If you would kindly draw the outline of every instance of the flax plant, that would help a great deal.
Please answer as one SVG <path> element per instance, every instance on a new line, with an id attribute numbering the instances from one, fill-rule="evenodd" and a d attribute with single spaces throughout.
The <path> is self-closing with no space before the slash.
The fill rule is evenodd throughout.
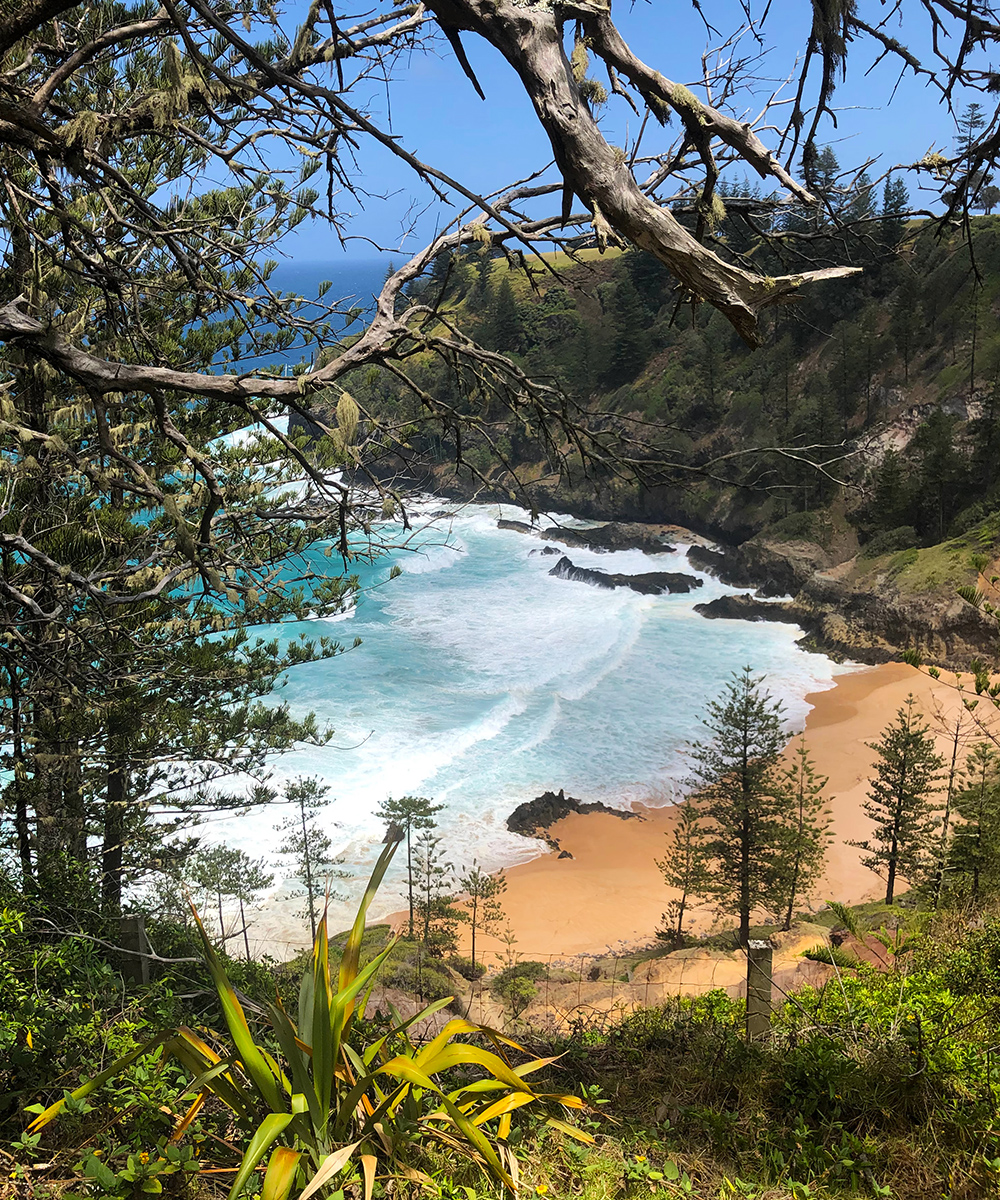
<path id="1" fill-rule="evenodd" d="M 517 1190 L 518 1164 L 507 1142 L 514 1112 L 531 1105 L 547 1124 L 581 1141 L 592 1142 L 592 1136 L 561 1119 L 565 1109 L 586 1107 L 577 1096 L 534 1091 L 526 1078 L 555 1060 L 535 1058 L 514 1066 L 507 1052 L 523 1048 L 494 1031 L 460 1018 L 451 1019 L 426 1045 L 416 1046 L 409 1035 L 413 1027 L 443 1009 L 451 1000 L 440 1000 L 405 1021 L 393 1010 L 390 1030 L 366 1044 L 360 1022 L 379 970 L 395 944 L 394 938 L 363 968 L 359 958 L 367 911 L 400 841 L 387 844 L 374 869 L 343 950 L 336 981 L 331 970 L 326 914 L 319 923 L 309 968 L 303 973 L 295 1021 L 278 1001 L 265 1007 L 268 1022 L 282 1054 L 280 1063 L 254 1035 L 221 960 L 199 921 L 206 961 L 219 997 L 231 1044 L 220 1054 L 188 1027 L 162 1034 L 123 1058 L 71 1094 L 86 1097 L 143 1054 L 162 1044 L 194 1076 L 184 1095 L 196 1094 L 173 1134 L 179 1141 L 209 1094 L 226 1104 L 248 1136 L 228 1200 L 235 1200 L 267 1156 L 260 1200 L 285 1200 L 297 1185 L 302 1200 L 337 1190 L 353 1179 L 363 1183 L 365 1200 L 370 1200 L 376 1178 L 421 1177 L 412 1164 L 413 1150 L 435 1145 L 470 1160 L 512 1192 Z M 64 1099 L 44 1110 L 28 1128 L 37 1133 L 62 1110 Z M 452 1087 L 446 1073 L 463 1067 L 463 1083 Z M 490 1043 L 493 1049 L 457 1039 L 463 1033 Z"/>

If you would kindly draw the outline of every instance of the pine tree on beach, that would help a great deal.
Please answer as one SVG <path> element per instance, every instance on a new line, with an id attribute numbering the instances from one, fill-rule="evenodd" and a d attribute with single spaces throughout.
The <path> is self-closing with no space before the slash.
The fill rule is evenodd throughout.
<path id="1" fill-rule="evenodd" d="M 408 925 L 408 936 L 412 941 L 415 931 L 415 903 L 416 881 L 413 853 L 414 831 L 436 828 L 434 814 L 442 810 L 445 805 L 435 805 L 427 798 L 407 795 L 395 800 L 389 796 L 376 811 L 376 816 L 391 825 L 395 825 L 405 833 L 407 857 Z"/>
<path id="2" fill-rule="evenodd" d="M 417 885 L 416 910 L 420 926 L 420 937 L 423 948 L 436 957 L 455 948 L 457 923 L 461 918 L 459 910 L 455 908 L 452 890 L 454 882 L 454 868 L 451 862 L 445 860 L 441 849 L 442 839 L 436 836 L 431 828 L 424 828 L 415 842 L 414 862 Z"/>
<path id="3" fill-rule="evenodd" d="M 200 848 L 191 861 L 189 867 L 191 882 L 204 893 L 205 903 L 210 898 L 214 901 L 219 929 L 219 944 L 224 947 L 226 939 L 224 915 L 224 901 L 233 894 L 231 888 L 236 855 L 240 852 L 223 844 Z"/>
<path id="4" fill-rule="evenodd" d="M 247 906 L 257 903 L 259 893 L 272 886 L 274 879 L 274 873 L 268 870 L 266 860 L 262 859 L 253 859 L 244 852 L 237 850 L 238 858 L 235 863 L 234 894 L 239 904 L 240 922 L 246 961 L 252 960 L 248 933 Z"/>
<path id="5" fill-rule="evenodd" d="M 500 898 L 506 890 L 507 882 L 503 869 L 494 875 L 483 870 L 474 859 L 472 867 L 458 881 L 465 898 L 460 903 L 461 919 L 471 927 L 471 959 L 474 969 L 476 965 L 476 942 L 477 932 L 493 932 L 501 923 L 505 917 Z"/>
<path id="6" fill-rule="evenodd" d="M 877 752 L 874 777 L 863 810 L 875 826 L 872 837 L 862 840 L 850 840 L 846 843 L 865 852 L 861 860 L 866 867 L 886 877 L 885 904 L 892 904 L 898 877 L 902 875 L 913 885 L 920 883 L 933 865 L 932 839 L 937 823 L 931 808 L 930 798 L 937 792 L 944 761 L 936 752 L 934 740 L 911 694 L 877 742 L 867 744 Z"/>
<path id="7" fill-rule="evenodd" d="M 276 831 L 285 835 L 277 851 L 292 858 L 294 878 L 305 888 L 306 904 L 303 914 L 309 918 L 313 941 L 315 941 L 320 901 L 324 894 L 336 899 L 346 898 L 332 891 L 329 885 L 332 879 L 346 879 L 350 876 L 339 868 L 340 861 L 333 856 L 333 842 L 318 823 L 317 815 L 331 803 L 325 796 L 329 789 L 314 778 L 302 777 L 287 784 L 284 789 L 284 799 L 293 809 L 292 813 L 276 827 Z"/>
<path id="8" fill-rule="evenodd" d="M 679 947 L 683 944 L 684 921 L 692 902 L 710 894 L 710 875 L 705 854 L 706 832 L 702 815 L 695 800 L 690 800 L 679 807 L 677 822 L 668 836 L 668 849 L 664 858 L 655 860 L 666 885 L 679 891 L 680 895 L 669 902 L 662 918 L 664 929 L 657 932 L 657 936 L 672 941 Z"/>
<path id="9" fill-rule="evenodd" d="M 974 903 L 979 901 L 985 880 L 996 883 L 997 865 L 1000 860 L 1000 754 L 985 741 L 974 746 L 966 761 L 965 772 L 966 785 L 954 796 L 954 810 L 958 818 L 949 850 L 948 872 L 969 877 L 970 897 Z"/>
<path id="10" fill-rule="evenodd" d="M 711 865 L 710 891 L 721 913 L 738 912 L 740 945 L 748 943 L 751 915 L 755 910 L 776 911 L 787 895 L 788 845 L 787 801 L 779 764 L 785 738 L 782 726 L 783 705 L 762 689 L 763 677 L 755 678 L 749 665 L 732 677 L 722 700 L 710 702 L 704 723 L 712 740 L 692 746 L 694 792 L 708 827 L 704 853 Z"/>
<path id="11" fill-rule="evenodd" d="M 936 862 L 930 886 L 933 908 L 938 908 L 940 901 L 953 833 L 954 817 L 954 803 L 963 773 L 959 765 L 959 750 L 965 740 L 963 736 L 963 726 L 969 710 L 963 706 L 955 718 L 953 726 L 947 727 L 951 738 L 951 751 L 945 790 L 945 799 L 938 832 Z"/>
<path id="12" fill-rule="evenodd" d="M 246 906 L 255 902 L 258 893 L 271 886 L 275 876 L 266 869 L 265 859 L 253 859 L 242 850 L 222 844 L 200 849 L 194 856 L 189 867 L 191 881 L 214 897 L 219 925 L 220 944 L 224 946 L 229 937 L 242 934 L 246 958 L 249 962 L 251 957 L 246 916 Z M 223 904 L 228 897 L 239 902 L 240 928 L 233 934 L 226 934 Z"/>
<path id="13" fill-rule="evenodd" d="M 824 868 L 827 846 L 832 837 L 830 830 L 831 818 L 825 791 L 829 778 L 817 774 L 805 744 L 804 737 L 800 737 L 792 755 L 792 761 L 783 774 L 784 789 L 788 800 L 789 837 L 787 875 L 787 905 L 782 929 L 787 931 L 791 925 L 796 904 L 818 880 Z"/>

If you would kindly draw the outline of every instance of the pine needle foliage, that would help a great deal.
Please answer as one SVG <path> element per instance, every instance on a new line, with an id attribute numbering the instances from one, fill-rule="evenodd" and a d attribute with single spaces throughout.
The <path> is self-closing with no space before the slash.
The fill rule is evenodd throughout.
<path id="1" fill-rule="evenodd" d="M 974 746 L 966 761 L 964 787 L 955 794 L 954 808 L 958 818 L 949 850 L 947 869 L 953 880 L 966 879 L 970 897 L 974 903 L 979 901 L 984 890 L 995 888 L 997 881 L 997 864 L 1000 860 L 1000 756 L 995 748 L 984 741 Z"/>
<path id="2" fill-rule="evenodd" d="M 786 738 L 782 725 L 783 705 L 763 689 L 763 678 L 754 676 L 749 666 L 732 676 L 722 700 L 710 702 L 704 724 L 712 740 L 694 743 L 692 780 L 696 801 L 709 830 L 704 851 L 712 866 L 711 893 L 721 913 L 738 912 L 740 944 L 749 940 L 751 914 L 756 910 L 774 911 L 786 894 L 788 855 L 787 801 L 779 762 Z"/>
<path id="3" fill-rule="evenodd" d="M 670 901 L 662 917 L 664 929 L 657 931 L 657 936 L 672 941 L 679 947 L 683 942 L 685 918 L 692 902 L 709 894 L 711 890 L 711 878 L 705 852 L 706 832 L 702 814 L 694 803 L 681 805 L 675 826 L 668 836 L 668 849 L 664 858 L 655 860 L 666 885 L 679 891 L 680 895 Z"/>
<path id="4" fill-rule="evenodd" d="M 867 745 L 876 751 L 875 772 L 863 810 L 875 827 L 870 838 L 847 842 L 863 851 L 862 864 L 886 878 L 885 904 L 892 904 L 898 879 L 901 874 L 912 886 L 921 883 L 934 864 L 932 839 L 937 823 L 931 807 L 931 798 L 937 791 L 945 761 L 937 754 L 930 730 L 911 695 L 897 713 L 895 721 L 889 724 L 878 741 Z"/>
<path id="5" fill-rule="evenodd" d="M 792 759 L 783 776 L 784 790 L 788 800 L 789 839 L 787 873 L 787 904 L 782 929 L 790 929 L 797 901 L 807 894 L 822 874 L 825 863 L 826 849 L 832 837 L 830 832 L 831 818 L 825 790 L 829 778 L 817 774 L 806 747 L 804 737 L 799 738 L 792 755 Z"/>

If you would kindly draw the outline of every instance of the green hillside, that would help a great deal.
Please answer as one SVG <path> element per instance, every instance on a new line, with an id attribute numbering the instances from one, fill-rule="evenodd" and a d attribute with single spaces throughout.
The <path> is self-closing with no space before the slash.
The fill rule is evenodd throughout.
<path id="1" fill-rule="evenodd" d="M 862 275 L 809 288 L 796 306 L 772 311 L 764 344 L 750 351 L 716 310 L 681 295 L 662 266 L 641 251 L 582 251 L 573 263 L 562 253 L 551 260 L 558 273 L 473 250 L 435 266 L 434 276 L 420 287 L 445 292 L 449 320 L 484 347 L 509 353 L 526 374 L 557 382 L 570 401 L 588 412 L 601 411 L 632 419 L 646 446 L 740 486 L 738 520 L 719 502 L 718 482 L 706 483 L 679 503 L 688 515 L 743 536 L 776 521 L 829 504 L 839 490 L 823 473 L 790 458 L 767 453 L 726 460 L 727 455 L 778 446 L 796 449 L 856 486 L 846 495 L 846 517 L 870 555 L 933 544 L 975 526 L 998 507 L 1000 335 L 996 307 L 1000 286 L 1000 216 L 974 219 L 971 245 L 929 227 L 909 232 L 898 254 L 892 244 L 902 229 L 861 250 Z M 514 424 L 498 435 L 486 419 L 482 443 L 465 443 L 461 453 L 484 475 L 500 475 L 486 432 L 530 477 L 538 446 L 519 436 Z M 448 363 L 418 357 L 409 374 L 420 386 L 440 400 L 460 405 L 460 379 Z M 397 379 L 373 371 L 352 382 L 352 391 L 374 408 L 408 403 Z M 441 463 L 453 460 L 457 448 L 446 439 L 428 449 Z"/>

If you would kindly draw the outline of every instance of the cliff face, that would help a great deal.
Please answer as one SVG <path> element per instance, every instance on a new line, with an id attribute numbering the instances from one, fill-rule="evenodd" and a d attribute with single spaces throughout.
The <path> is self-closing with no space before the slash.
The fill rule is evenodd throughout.
<path id="1" fill-rule="evenodd" d="M 713 552 L 694 547 L 689 553 L 691 563 L 734 586 L 754 586 L 758 596 L 729 597 L 702 608 L 703 616 L 794 621 L 803 627 L 816 647 L 834 655 L 871 663 L 885 662 L 907 651 L 916 651 L 924 662 L 950 669 L 966 669 L 974 659 L 991 664 L 997 659 L 998 623 L 961 598 L 956 591 L 961 584 L 976 585 L 978 571 L 970 564 L 971 550 L 959 540 L 922 551 L 909 551 L 868 561 L 855 555 L 837 563 L 828 549 L 810 542 L 774 540 L 760 535 L 744 544 Z M 791 601 L 773 602 L 757 597 L 792 596 Z"/>

